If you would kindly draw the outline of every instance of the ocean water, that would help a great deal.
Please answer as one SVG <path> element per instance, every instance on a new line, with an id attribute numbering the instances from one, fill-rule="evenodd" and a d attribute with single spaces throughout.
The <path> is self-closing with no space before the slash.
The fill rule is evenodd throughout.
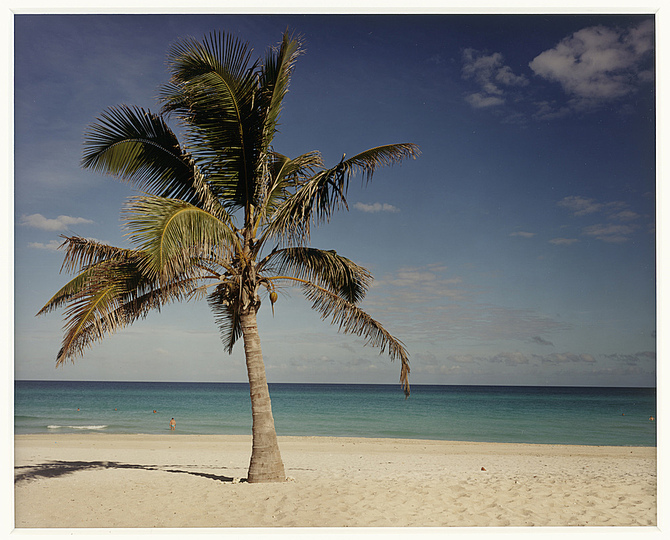
<path id="1" fill-rule="evenodd" d="M 656 389 L 645 388 L 528 387 L 413 385 L 411 398 L 405 400 L 399 385 L 301 384 L 269 384 L 277 435 L 380 437 L 491 442 L 624 446 L 656 446 L 656 440 L 656 407 Z M 170 418 L 175 417 L 179 434 L 251 434 L 251 409 L 248 385 L 243 383 L 95 382 L 55 381 L 15 381 L 15 433 L 135 433 L 158 434 L 168 432 Z"/>

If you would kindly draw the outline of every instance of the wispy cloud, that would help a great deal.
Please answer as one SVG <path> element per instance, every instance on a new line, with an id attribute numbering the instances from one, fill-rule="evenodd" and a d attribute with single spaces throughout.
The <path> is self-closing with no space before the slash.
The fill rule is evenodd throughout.
<path id="1" fill-rule="evenodd" d="M 488 95 L 482 92 L 477 92 L 466 95 L 465 99 L 472 107 L 477 109 L 484 108 L 501 105 L 505 103 L 504 99 L 500 97 Z"/>
<path id="2" fill-rule="evenodd" d="M 592 199 L 585 198 L 580 196 L 570 196 L 564 198 L 557 203 L 559 207 L 565 208 L 571 211 L 574 215 L 579 216 L 587 215 L 601 211 L 603 205 Z"/>
<path id="3" fill-rule="evenodd" d="M 47 243 L 35 242 L 28 243 L 28 247 L 36 249 L 42 249 L 52 251 L 57 251 L 58 247 L 63 243 L 57 240 L 53 240 Z"/>
<path id="4" fill-rule="evenodd" d="M 621 221 L 631 221 L 636 220 L 640 217 L 639 214 L 629 210 L 623 210 L 620 212 L 614 213 L 609 216 L 613 219 Z"/>
<path id="5" fill-rule="evenodd" d="M 558 202 L 558 206 L 568 209 L 576 216 L 583 216 L 596 213 L 605 213 L 615 219 L 628 220 L 635 219 L 639 216 L 635 213 L 627 209 L 627 203 L 621 201 L 602 203 L 590 198 L 586 198 L 579 196 L 568 196 Z"/>
<path id="6" fill-rule="evenodd" d="M 464 298 L 465 292 L 460 286 L 463 280 L 459 277 L 448 277 L 444 275 L 446 268 L 440 265 L 428 265 L 420 267 L 403 267 L 393 274 L 389 274 L 374 282 L 375 289 L 382 289 L 386 292 L 385 296 L 386 300 L 394 301 L 404 305 L 411 303 L 421 303 L 436 299 L 447 298 L 456 300 Z"/>
<path id="7" fill-rule="evenodd" d="M 508 366 L 515 366 L 533 364 L 554 364 L 577 363 L 596 363 L 596 359 L 590 354 L 583 353 L 579 354 L 567 352 L 565 353 L 552 353 L 544 355 L 533 354 L 529 355 L 519 352 L 513 352 L 505 351 L 493 355 L 480 357 L 476 358 L 477 361 L 487 363 L 502 363 Z"/>
<path id="8" fill-rule="evenodd" d="M 642 363 L 655 363 L 657 356 L 655 352 L 651 351 L 645 351 L 632 354 L 617 354 L 603 355 L 609 359 L 618 361 L 630 366 L 638 365 Z"/>
<path id="9" fill-rule="evenodd" d="M 593 108 L 631 94 L 636 91 L 641 83 L 651 81 L 653 77 L 651 62 L 654 43 L 654 23 L 650 19 L 636 26 L 627 29 L 611 28 L 600 26 L 584 28 L 563 39 L 554 47 L 541 53 L 530 62 L 529 66 L 536 75 L 549 81 L 558 83 L 570 98 L 569 107 L 576 110 Z M 544 114 L 548 113 L 547 104 L 544 102 Z"/>
<path id="10" fill-rule="evenodd" d="M 559 353 L 552 353 L 540 355 L 536 354 L 526 354 L 516 351 L 502 351 L 495 354 L 485 355 L 461 354 L 449 355 L 445 358 L 446 363 L 466 365 L 469 364 L 504 364 L 511 367 L 525 365 L 550 365 L 573 364 L 594 364 L 598 362 L 593 355 L 585 353 L 573 353 L 569 352 Z M 620 355 L 611 355 L 617 357 Z"/>
<path id="11" fill-rule="evenodd" d="M 608 223 L 598 223 L 585 227 L 581 232 L 586 236 L 610 243 L 619 243 L 626 242 L 639 227 L 631 222 L 640 218 L 639 214 L 629 209 L 627 203 L 619 201 L 602 203 L 590 198 L 578 196 L 570 196 L 558 201 L 557 205 L 568 210 L 575 216 L 581 217 L 590 215 L 597 216 L 601 219 L 605 218 Z M 573 239 L 565 239 L 557 238 L 549 242 L 560 245 L 568 245 L 569 241 L 577 241 Z"/>
<path id="12" fill-rule="evenodd" d="M 590 354 L 560 353 L 552 353 L 547 355 L 533 355 L 533 358 L 540 361 L 545 364 L 554 364 L 577 363 L 595 363 L 596 359 Z"/>
<path id="13" fill-rule="evenodd" d="M 608 243 L 622 243 L 628 241 L 633 233 L 637 228 L 629 225 L 605 224 L 597 224 L 585 228 L 583 232 L 586 235 Z"/>
<path id="14" fill-rule="evenodd" d="M 509 366 L 513 366 L 525 364 L 529 364 L 530 360 L 527 356 L 521 353 L 517 352 L 503 352 L 489 358 L 488 362 L 495 363 L 503 363 Z"/>
<path id="15" fill-rule="evenodd" d="M 528 79 L 523 75 L 516 75 L 509 66 L 504 64 L 504 56 L 500 53 L 487 54 L 472 48 L 468 48 L 463 51 L 462 59 L 463 63 L 462 72 L 462 77 L 467 80 L 473 80 L 480 89 L 476 92 L 471 92 L 464 98 L 473 108 L 484 108 L 497 106 L 505 103 L 506 93 L 513 89 L 528 85 Z"/>
<path id="16" fill-rule="evenodd" d="M 74 225 L 89 224 L 95 223 L 93 221 L 85 218 L 61 215 L 56 218 L 47 218 L 38 213 L 39 214 L 23 215 L 18 223 L 23 226 L 26 226 L 48 231 L 63 231 Z"/>
<path id="17" fill-rule="evenodd" d="M 510 236 L 514 237 L 531 238 L 533 237 L 537 234 L 535 233 L 522 231 L 518 231 L 518 232 L 511 233 Z"/>
<path id="18" fill-rule="evenodd" d="M 361 211 L 368 213 L 389 212 L 395 213 L 396 212 L 400 212 L 398 208 L 392 205 L 385 203 L 375 203 L 369 204 L 358 202 L 354 204 L 354 208 Z"/>
<path id="19" fill-rule="evenodd" d="M 513 341 L 528 342 L 537 336 L 547 336 L 555 332 L 571 329 L 570 325 L 533 310 L 518 309 L 486 303 L 477 303 L 476 299 L 481 291 L 470 286 L 467 281 L 459 276 L 449 276 L 446 269 L 425 267 L 404 269 L 394 274 L 387 275 L 376 281 L 365 302 L 370 312 L 386 321 L 393 321 L 395 332 L 408 338 L 439 343 L 446 341 L 464 340 L 481 343 L 493 343 L 501 341 Z"/>

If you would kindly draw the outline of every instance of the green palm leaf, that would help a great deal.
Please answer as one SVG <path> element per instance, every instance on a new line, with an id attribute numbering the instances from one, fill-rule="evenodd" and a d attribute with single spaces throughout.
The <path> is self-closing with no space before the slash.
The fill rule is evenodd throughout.
<path id="1" fill-rule="evenodd" d="M 393 166 L 408 158 L 416 159 L 420 154 L 418 146 L 411 143 L 402 143 L 381 146 L 370 149 L 355 155 L 348 159 L 343 159 L 335 168 L 331 169 L 335 174 L 339 187 L 345 191 L 347 187 L 349 178 L 360 172 L 364 181 L 369 181 L 378 167 L 385 166 Z"/>
<path id="2" fill-rule="evenodd" d="M 295 193 L 278 207 L 268 228 L 271 235 L 301 244 L 309 239 L 312 221 L 317 224 L 328 220 L 334 211 L 341 208 L 348 208 L 346 198 L 350 177 L 361 172 L 364 181 L 369 181 L 378 167 L 396 164 L 407 158 L 415 158 L 420 152 L 415 144 L 404 143 L 377 147 L 358 154 L 346 160 L 342 160 L 337 166 L 317 173 L 302 183 Z"/>
<path id="3" fill-rule="evenodd" d="M 221 33 L 212 33 L 201 42 L 190 39 L 184 40 L 173 46 L 168 55 L 168 66 L 172 74 L 171 82 L 160 90 L 164 112 L 177 114 L 189 127 L 187 141 L 194 154 L 203 165 L 204 170 L 216 194 L 241 207 L 247 205 L 254 193 L 254 175 L 258 154 L 255 144 L 262 127 L 255 115 L 254 107 L 257 85 L 256 64 L 249 66 L 250 59 L 248 46 L 232 36 Z"/>
<path id="4" fill-rule="evenodd" d="M 189 155 L 183 152 L 176 137 L 161 117 L 138 107 L 121 106 L 104 112 L 95 124 L 90 126 L 85 136 L 82 165 L 93 170 L 117 176 L 132 183 L 138 189 L 161 196 L 169 196 L 193 202 L 198 201 L 193 186 L 193 179 L 196 172 L 195 164 Z"/>
<path id="5" fill-rule="evenodd" d="M 182 274 L 186 274 L 197 269 L 193 264 L 199 259 L 221 258 L 228 259 L 237 241 L 234 231 L 227 225 L 208 212 L 181 200 L 147 196 L 140 196 L 132 199 L 124 212 L 130 239 L 146 256 L 145 274 L 153 279 L 158 278 L 164 281 L 169 281 Z"/>
<path id="6" fill-rule="evenodd" d="M 316 283 L 341 297 L 349 303 L 356 304 L 363 299 L 373 279 L 371 274 L 365 269 L 333 251 L 327 251 L 305 247 L 292 247 L 276 251 L 268 258 L 267 265 L 273 267 L 273 273 L 280 275 L 288 274 L 294 277 Z M 264 267 L 260 267 L 261 272 Z"/>
<path id="7" fill-rule="evenodd" d="M 299 40 L 285 31 L 280 45 L 278 49 L 270 51 L 266 56 L 265 64 L 259 79 L 259 94 L 260 98 L 258 109 L 264 116 L 263 121 L 263 136 L 262 145 L 265 150 L 269 147 L 276 133 L 276 129 L 281 111 L 283 101 L 287 93 L 291 76 L 296 60 L 301 53 Z"/>

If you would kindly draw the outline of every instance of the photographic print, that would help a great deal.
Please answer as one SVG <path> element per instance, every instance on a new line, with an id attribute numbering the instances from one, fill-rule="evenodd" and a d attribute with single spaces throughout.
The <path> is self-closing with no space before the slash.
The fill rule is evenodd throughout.
<path id="1" fill-rule="evenodd" d="M 13 15 L 14 195 L 14 515 L 16 529 L 197 529 L 364 528 L 460 528 L 656 527 L 657 370 L 656 365 L 656 21 L 653 13 L 237 14 L 22 13 Z"/>

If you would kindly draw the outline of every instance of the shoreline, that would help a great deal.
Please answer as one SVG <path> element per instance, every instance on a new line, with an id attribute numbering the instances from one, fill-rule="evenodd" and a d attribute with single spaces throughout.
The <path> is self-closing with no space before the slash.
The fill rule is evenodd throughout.
<path id="1" fill-rule="evenodd" d="M 555 447 L 578 448 L 656 449 L 658 445 L 623 445 L 554 443 L 532 442 L 508 442 L 413 438 L 389 437 L 372 437 L 341 435 L 278 435 L 278 441 L 300 440 L 317 441 L 357 440 L 381 443 L 395 441 L 409 444 L 418 443 L 459 445 L 484 445 L 526 447 Z M 235 441 L 248 440 L 251 445 L 251 434 L 220 434 L 188 433 L 166 430 L 162 433 L 119 433 L 94 430 L 87 430 L 64 432 L 55 431 L 47 433 L 22 433 L 13 435 L 15 439 L 23 439 L 74 438 L 106 438 L 131 439 L 140 437 L 154 439 L 161 439 L 166 437 L 216 439 Z"/>
<path id="2" fill-rule="evenodd" d="M 647 527 L 656 525 L 656 447 L 623 447 L 435 441 L 431 440 L 279 436 L 279 441 L 288 481 L 274 484 L 249 484 L 244 481 L 251 453 L 251 435 L 189 435 L 173 433 L 162 435 L 122 435 L 86 433 L 15 435 L 15 495 L 17 528 L 56 528 L 307 527 L 513 527 L 618 526 Z"/>

